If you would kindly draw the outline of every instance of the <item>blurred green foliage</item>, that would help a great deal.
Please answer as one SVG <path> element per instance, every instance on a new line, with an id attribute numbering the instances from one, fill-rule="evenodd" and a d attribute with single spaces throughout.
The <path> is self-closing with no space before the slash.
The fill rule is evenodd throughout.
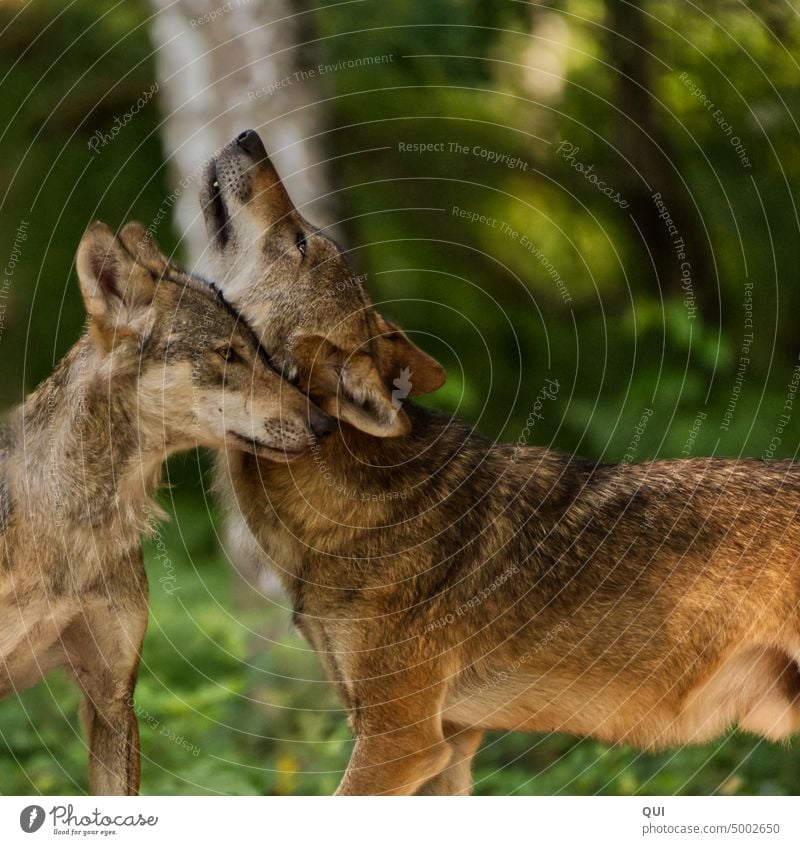
<path id="1" fill-rule="evenodd" d="M 800 418 L 793 415 L 777 446 L 773 439 L 800 348 L 797 186 L 798 39 L 792 6 L 715 1 L 703 5 L 649 0 L 646 27 L 617 0 L 490 4 L 474 0 L 427 0 L 404 3 L 324 3 L 314 15 L 319 62 L 386 56 L 380 63 L 328 72 L 317 79 L 319 97 L 330 97 L 327 145 L 348 248 L 377 302 L 448 366 L 449 385 L 429 401 L 457 412 L 489 436 L 516 441 L 545 378 L 557 378 L 562 387 L 531 439 L 608 461 L 626 456 L 645 408 L 653 410 L 633 456 L 638 460 L 687 454 L 795 456 Z M 71 263 L 83 228 L 95 216 L 118 226 L 131 217 L 152 221 L 171 190 L 160 143 L 158 103 L 152 102 L 95 156 L 86 144 L 94 132 L 107 130 L 154 81 L 143 3 L 40 1 L 1 9 L 1 256 L 10 255 L 20 221 L 30 221 L 2 313 L 0 398 L 7 407 L 44 377 L 78 335 L 83 318 Z M 180 589 L 171 596 L 161 588 L 162 562 L 149 552 L 153 612 L 137 696 L 143 747 L 143 791 L 150 793 L 330 793 L 347 759 L 351 739 L 338 703 L 306 645 L 291 631 L 286 610 L 256 596 L 234 577 L 217 545 L 216 513 L 203 494 L 205 462 L 191 457 L 170 464 L 179 487 L 174 523 L 163 530 Z M 735 734 L 712 745 L 650 756 L 568 736 L 489 736 L 476 761 L 477 790 L 486 794 L 799 793 L 800 773 L 793 750 Z M 85 754 L 77 723 L 77 694 L 60 676 L 0 705 L 0 793 L 69 793 L 86 788 Z M 651 193 L 660 192 L 686 242 L 692 272 L 691 309 L 681 286 L 681 269 Z M 631 206 L 614 204 L 575 163 L 614 188 Z M 746 167 L 720 120 L 738 137 L 751 165 Z M 414 153 L 400 145 L 442 144 L 438 151 Z M 743 345 L 751 334 L 743 380 L 737 382 Z M 453 208 L 485 216 L 496 223 L 470 222 Z M 175 234 L 162 225 L 159 240 L 172 249 Z M 645 81 L 649 106 L 637 99 Z"/>

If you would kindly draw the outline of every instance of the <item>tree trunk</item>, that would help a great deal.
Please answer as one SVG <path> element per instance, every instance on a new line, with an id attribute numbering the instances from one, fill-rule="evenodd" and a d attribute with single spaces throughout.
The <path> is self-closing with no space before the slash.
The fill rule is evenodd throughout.
<path id="1" fill-rule="evenodd" d="M 303 45 L 313 39 L 313 22 L 298 0 L 272 0 L 268 3 L 236 0 L 223 3 L 218 0 L 150 0 L 155 14 L 151 21 L 151 35 L 155 50 L 160 100 L 164 121 L 162 137 L 178 195 L 174 205 L 174 224 L 185 240 L 183 245 L 191 265 L 201 259 L 207 240 L 198 203 L 198 179 L 206 159 L 245 128 L 257 129 L 298 208 L 318 226 L 331 224 L 332 214 L 324 153 L 320 139 L 327 123 L 314 78 L 306 76 L 311 50 Z"/>
<path id="2" fill-rule="evenodd" d="M 682 285 L 682 261 L 677 256 L 676 239 L 682 237 L 685 243 L 684 251 L 691 271 L 691 292 L 704 319 L 713 324 L 718 321 L 720 303 L 718 285 L 708 239 L 696 206 L 675 167 L 681 167 L 669 136 L 662 128 L 665 117 L 656 112 L 653 94 L 653 53 L 655 49 L 646 9 L 647 1 L 606 0 L 606 17 L 609 30 L 606 40 L 607 62 L 617 69 L 615 101 L 622 114 L 617 119 L 618 149 L 628 163 L 623 166 L 619 178 L 625 198 L 630 202 L 630 212 L 640 231 L 644 249 L 648 249 L 653 263 L 645 257 L 645 267 L 655 275 L 654 283 L 663 296 L 686 296 L 687 291 Z M 678 230 L 678 235 L 669 232 L 652 198 L 658 192 Z"/>
<path id="3" fill-rule="evenodd" d="M 298 0 L 272 0 L 268 3 L 243 0 L 150 0 L 154 15 L 151 20 L 151 38 L 155 49 L 160 101 L 164 121 L 162 137 L 175 188 L 169 200 L 189 267 L 202 266 L 207 240 L 198 198 L 199 180 L 206 160 L 242 130 L 249 128 L 258 130 L 297 207 L 316 225 L 328 226 L 334 219 L 322 138 L 327 122 L 315 76 L 306 72 L 315 65 L 310 48 L 303 46 L 313 39 L 313 22 Z M 275 577 L 242 551 L 230 524 L 224 531 L 224 544 L 229 557 L 243 577 L 271 596 L 281 592 Z"/>

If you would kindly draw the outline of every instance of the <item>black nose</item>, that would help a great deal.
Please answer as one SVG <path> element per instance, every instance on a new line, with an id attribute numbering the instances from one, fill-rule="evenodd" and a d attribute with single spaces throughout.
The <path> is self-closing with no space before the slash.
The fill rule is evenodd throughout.
<path id="1" fill-rule="evenodd" d="M 335 429 L 335 420 L 314 406 L 310 406 L 309 423 L 314 435 L 318 438 L 322 438 L 330 434 Z"/>
<path id="2" fill-rule="evenodd" d="M 235 139 L 238 146 L 246 152 L 253 156 L 261 156 L 265 155 L 265 149 L 260 137 L 254 130 L 249 129 L 240 133 Z"/>

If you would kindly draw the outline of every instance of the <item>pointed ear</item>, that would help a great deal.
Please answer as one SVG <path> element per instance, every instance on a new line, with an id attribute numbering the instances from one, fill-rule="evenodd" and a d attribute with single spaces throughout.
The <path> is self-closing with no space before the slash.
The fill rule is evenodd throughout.
<path id="1" fill-rule="evenodd" d="M 173 261 L 166 256 L 154 239 L 151 232 L 140 223 L 132 220 L 122 228 L 119 237 L 128 253 L 139 263 L 150 270 L 155 276 L 161 276 L 169 269 L 182 273 L 182 269 Z"/>
<path id="2" fill-rule="evenodd" d="M 81 240 L 76 257 L 76 265 L 81 289 L 86 309 L 91 319 L 91 330 L 94 338 L 103 348 L 110 349 L 117 337 L 139 333 L 144 315 L 156 291 L 156 281 L 148 270 L 138 265 L 122 243 L 104 223 L 96 222 L 89 227 Z"/>
<path id="3" fill-rule="evenodd" d="M 380 351 L 381 369 L 385 377 L 391 379 L 396 388 L 408 391 L 402 396 L 414 397 L 431 393 L 442 387 L 446 380 L 446 373 L 443 367 L 433 358 L 411 342 L 397 325 L 375 312 L 380 333 L 378 343 Z"/>
<path id="4" fill-rule="evenodd" d="M 381 437 L 392 437 L 406 435 L 412 426 L 402 406 L 401 399 L 409 395 L 400 387 L 394 390 L 388 389 L 371 356 L 365 352 L 346 353 L 321 335 L 308 335 L 297 338 L 293 346 L 293 356 L 299 370 L 301 386 L 318 406 L 328 414 L 374 436 Z"/>

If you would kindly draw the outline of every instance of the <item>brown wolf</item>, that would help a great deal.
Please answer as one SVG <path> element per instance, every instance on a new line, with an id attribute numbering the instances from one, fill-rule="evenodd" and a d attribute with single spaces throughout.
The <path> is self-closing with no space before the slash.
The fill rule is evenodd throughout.
<path id="1" fill-rule="evenodd" d="M 139 789 L 138 733 L 132 698 L 147 616 L 147 583 L 139 540 L 158 511 L 152 500 L 166 456 L 199 444 L 218 447 L 231 444 L 274 461 L 294 460 L 311 446 L 311 426 L 324 431 L 328 421 L 300 392 L 285 383 L 270 366 L 253 333 L 214 288 L 189 277 L 165 259 L 138 224 L 129 224 L 118 238 L 99 222 L 88 229 L 77 252 L 77 268 L 90 328 L 61 362 L 52 375 L 12 413 L 0 440 L 0 696 L 8 696 L 29 687 L 57 666 L 69 669 L 82 689 L 90 759 L 90 786 L 94 793 L 133 794 Z"/>
<path id="2" fill-rule="evenodd" d="M 294 210 L 255 133 L 244 133 L 216 158 L 203 198 L 217 278 L 236 305 L 242 308 L 284 370 L 340 421 L 337 432 L 313 453 L 286 468 L 231 450 L 219 464 L 232 517 L 242 519 L 263 559 L 272 562 L 292 599 L 297 626 L 319 654 L 349 713 L 357 743 L 338 792 L 345 794 L 468 793 L 471 761 L 484 730 L 562 731 L 649 748 L 706 741 L 735 725 L 777 741 L 800 729 L 800 467 L 796 463 L 699 459 L 621 466 L 598 464 L 547 449 L 491 444 L 457 421 L 406 402 L 394 419 L 386 407 L 389 385 L 406 366 L 414 388 L 431 389 L 441 383 L 441 370 L 374 312 L 335 247 Z M 368 375 L 362 393 L 347 367 L 354 358 Z"/>

